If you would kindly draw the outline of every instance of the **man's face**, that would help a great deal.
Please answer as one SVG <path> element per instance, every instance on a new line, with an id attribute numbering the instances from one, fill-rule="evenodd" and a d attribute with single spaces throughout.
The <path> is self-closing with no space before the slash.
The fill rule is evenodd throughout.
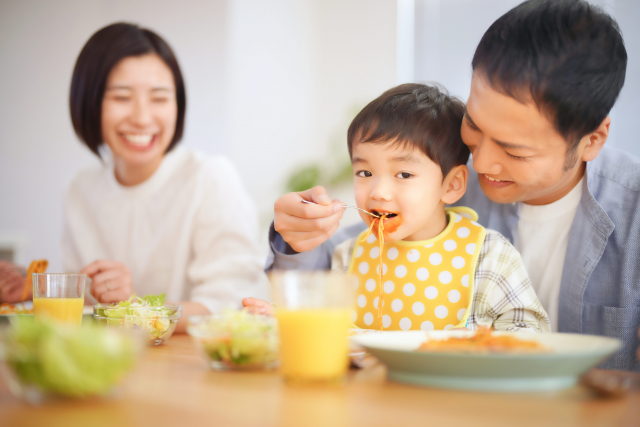
<path id="1" fill-rule="evenodd" d="M 567 163 L 567 152 L 569 145 L 543 113 L 539 111 L 533 101 L 523 104 L 509 96 L 499 93 L 492 88 L 483 76 L 476 73 L 473 77 L 465 116 L 461 129 L 462 139 L 472 153 L 474 170 L 478 173 L 480 185 L 485 195 L 495 202 L 502 203 L 524 202 L 534 205 L 540 205 L 552 203 L 567 194 L 581 178 L 584 163 L 580 161 L 584 145 L 582 140 L 575 153 L 569 153 L 569 157 L 574 157 L 576 161 Z"/>

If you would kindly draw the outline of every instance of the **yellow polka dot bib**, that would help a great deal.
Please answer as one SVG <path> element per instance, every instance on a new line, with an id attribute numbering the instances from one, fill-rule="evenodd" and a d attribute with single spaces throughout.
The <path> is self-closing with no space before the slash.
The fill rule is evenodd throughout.
<path id="1" fill-rule="evenodd" d="M 366 230 L 359 236 L 353 251 L 348 271 L 358 279 L 355 319 L 354 323 L 358 327 L 368 329 L 401 330 L 438 330 L 465 326 L 470 313 L 474 289 L 474 280 L 477 261 L 485 236 L 485 228 L 476 223 L 477 217 L 476 211 L 463 207 L 447 208 L 448 224 L 444 231 L 434 238 L 423 241 L 399 241 L 384 244 L 382 260 L 382 319 L 378 318 L 380 298 L 379 270 L 380 266 L 379 243 L 374 234 L 369 234 L 365 241 Z"/>

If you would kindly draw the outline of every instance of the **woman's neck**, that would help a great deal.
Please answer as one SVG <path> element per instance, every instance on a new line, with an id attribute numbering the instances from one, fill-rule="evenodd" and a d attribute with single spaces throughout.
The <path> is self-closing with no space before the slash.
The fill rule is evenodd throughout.
<path id="1" fill-rule="evenodd" d="M 128 165 L 123 160 L 116 158 L 114 164 L 115 165 L 114 169 L 115 177 L 119 184 L 126 186 L 134 186 L 143 183 L 153 175 L 159 167 L 162 162 L 163 157 L 161 157 L 157 160 L 152 161 L 154 162 L 141 165 Z"/>

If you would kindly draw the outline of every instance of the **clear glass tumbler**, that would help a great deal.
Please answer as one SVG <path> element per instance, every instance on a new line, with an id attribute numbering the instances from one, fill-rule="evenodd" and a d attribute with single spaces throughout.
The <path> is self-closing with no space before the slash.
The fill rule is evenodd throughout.
<path id="1" fill-rule="evenodd" d="M 353 278 L 341 273 L 332 273 L 324 271 L 286 271 L 271 273 L 270 278 L 280 337 L 281 372 L 287 381 L 297 382 L 334 381 L 340 380 L 346 372 L 348 365 L 348 330 L 351 324 L 351 313 L 354 302 L 354 293 Z"/>
<path id="2" fill-rule="evenodd" d="M 84 292 L 87 276 L 83 274 L 39 273 L 33 273 L 33 303 L 34 315 L 35 319 L 50 318 L 59 322 L 76 325 L 80 325 L 82 321 L 84 298 Z"/>

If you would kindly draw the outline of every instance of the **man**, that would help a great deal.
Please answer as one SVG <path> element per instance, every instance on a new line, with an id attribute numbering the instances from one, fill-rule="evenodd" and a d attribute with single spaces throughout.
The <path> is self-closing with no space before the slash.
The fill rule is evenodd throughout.
<path id="1" fill-rule="evenodd" d="M 636 357 L 640 319 L 640 174 L 640 161 L 624 153 L 605 146 L 611 121 L 608 115 L 624 83 L 627 56 L 618 26 L 610 16 L 582 0 L 532 0 L 521 4 L 498 19 L 483 36 L 472 60 L 473 75 L 466 113 L 461 133 L 472 154 L 468 192 L 459 203 L 477 210 L 482 225 L 499 231 L 513 242 L 522 255 L 534 287 L 556 331 L 613 336 L 623 342 L 622 350 L 602 366 L 607 368 L 640 371 L 640 363 Z M 304 192 L 286 194 L 276 201 L 274 227 L 270 235 L 272 253 L 266 268 L 307 269 L 329 268 L 331 252 L 338 243 L 356 235 L 363 228 L 360 224 L 336 232 L 343 211 L 338 200 L 331 201 L 323 188 L 317 187 Z M 321 206 L 300 203 L 301 198 L 314 201 Z"/>

